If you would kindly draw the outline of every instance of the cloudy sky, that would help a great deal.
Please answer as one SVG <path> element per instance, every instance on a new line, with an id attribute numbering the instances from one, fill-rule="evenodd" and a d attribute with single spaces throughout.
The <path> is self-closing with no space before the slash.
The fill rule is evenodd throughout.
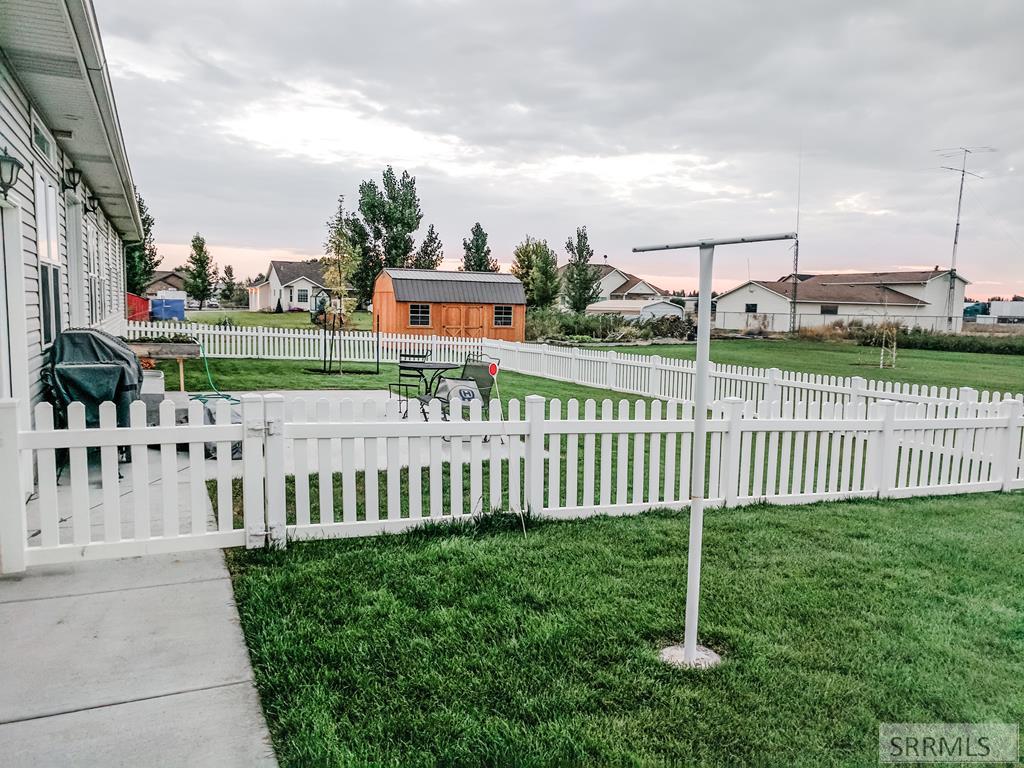
<path id="1" fill-rule="evenodd" d="M 183 262 L 192 233 L 204 233 L 219 264 L 232 263 L 240 276 L 264 270 L 268 259 L 319 256 L 326 221 L 341 193 L 354 201 L 358 184 L 391 164 L 416 175 L 426 224 L 436 224 L 452 267 L 461 256 L 461 241 L 476 220 L 489 232 L 494 255 L 504 263 L 525 234 L 546 239 L 559 250 L 577 225 L 587 225 L 596 254 L 668 288 L 695 288 L 695 253 L 631 254 L 631 246 L 672 240 L 790 230 L 796 224 L 798 161 L 802 154 L 801 270 L 854 271 L 949 266 L 958 177 L 938 167 L 958 162 L 933 153 L 934 148 L 991 145 L 999 151 L 971 156 L 968 166 L 986 178 L 968 179 L 958 268 L 974 283 L 969 295 L 1024 293 L 1024 60 L 1020 43 L 1024 5 L 1016 0 L 884 2 L 795 0 L 782 4 L 728 0 L 584 0 L 572 2 L 426 0 L 322 1 L 149 0 L 144 4 L 95 0 L 135 180 L 157 220 L 156 236 L 167 265 Z M 774 279 L 790 270 L 789 243 L 723 248 L 716 263 L 716 288 L 748 279 Z"/>

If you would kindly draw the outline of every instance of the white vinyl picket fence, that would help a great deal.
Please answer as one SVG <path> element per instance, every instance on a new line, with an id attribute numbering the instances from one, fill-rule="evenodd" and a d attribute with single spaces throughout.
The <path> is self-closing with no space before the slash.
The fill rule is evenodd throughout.
<path id="1" fill-rule="evenodd" d="M 0 481 L 10 502 L 0 509 L 0 572 L 12 572 L 47 563 L 234 546 L 285 546 L 289 540 L 370 535 L 497 510 L 556 517 L 631 514 L 654 508 L 687 508 L 694 428 L 692 405 L 685 402 L 548 401 L 533 395 L 525 403 L 492 401 L 486 419 L 478 403 L 445 421 L 435 401 L 426 420 L 402 419 L 395 401 L 286 401 L 281 395 L 245 395 L 238 418 L 221 402 L 210 419 L 197 402 L 189 406 L 186 423 L 176 424 L 173 404 L 163 403 L 158 426 L 146 426 L 142 403 L 132 404 L 129 427 L 116 427 L 114 405 L 101 406 L 99 428 L 85 429 L 85 408 L 74 403 L 69 411 L 69 429 L 54 430 L 50 405 L 36 406 L 34 429 L 19 429 L 16 401 L 0 401 Z M 963 403 L 943 418 L 927 418 L 928 403 L 761 403 L 726 397 L 711 408 L 705 493 L 712 505 L 732 506 L 762 501 L 783 504 L 862 497 L 891 497 L 1024 489 L 1024 406 L 1014 399 L 999 403 L 996 414 L 983 405 Z M 22 485 L 27 467 L 36 478 L 33 489 Z"/>
<path id="2" fill-rule="evenodd" d="M 685 401 L 693 398 L 694 362 L 660 356 L 595 349 L 481 339 L 452 338 L 406 334 L 377 334 L 366 331 L 343 332 L 331 337 L 318 330 L 253 327 L 225 327 L 187 323 L 127 323 L 127 339 L 181 333 L 197 338 L 208 357 L 314 360 L 323 359 L 328 342 L 333 358 L 356 362 L 397 362 L 402 352 L 430 352 L 432 361 L 461 362 L 470 354 L 485 354 L 500 360 L 502 369 L 622 393 Z M 994 406 L 1008 397 L 1024 401 L 1024 394 L 980 391 L 967 387 L 938 387 L 868 379 L 861 377 L 839 377 L 761 368 L 712 364 L 712 398 L 738 397 L 756 404 L 788 401 L 807 404 L 870 404 L 882 399 L 935 406 L 927 413 L 931 418 L 954 412 L 952 407 L 962 402 Z"/>

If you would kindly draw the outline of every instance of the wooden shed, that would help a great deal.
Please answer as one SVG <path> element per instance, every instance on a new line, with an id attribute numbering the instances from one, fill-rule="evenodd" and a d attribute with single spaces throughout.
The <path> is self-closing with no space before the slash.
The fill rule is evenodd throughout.
<path id="1" fill-rule="evenodd" d="M 389 268 L 382 271 L 375 281 L 373 300 L 374 327 L 382 332 L 523 341 L 525 337 L 525 293 L 522 283 L 513 275 L 501 273 L 446 271 Z"/>

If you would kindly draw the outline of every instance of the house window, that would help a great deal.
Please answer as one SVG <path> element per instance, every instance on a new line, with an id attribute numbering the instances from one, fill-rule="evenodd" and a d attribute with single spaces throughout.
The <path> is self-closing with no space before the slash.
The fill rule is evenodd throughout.
<path id="1" fill-rule="evenodd" d="M 820 305 L 820 315 L 838 315 L 838 305 L 824 305 Z"/>
<path id="2" fill-rule="evenodd" d="M 428 327 L 431 325 L 430 316 L 430 304 L 410 304 L 409 309 L 409 325 L 413 327 Z"/>
<path id="3" fill-rule="evenodd" d="M 43 157 L 52 168 L 57 169 L 56 147 L 55 143 L 49 132 L 42 124 L 37 116 L 33 112 L 32 119 L 32 143 L 37 152 Z"/>
<path id="4" fill-rule="evenodd" d="M 496 327 L 512 327 L 513 309 L 511 305 L 494 305 L 494 314 L 493 325 Z"/>
<path id="5" fill-rule="evenodd" d="M 756 313 L 758 307 L 757 303 L 746 303 L 744 312 L 749 313 Z"/>
<path id="6" fill-rule="evenodd" d="M 49 346 L 61 329 L 62 318 L 60 257 L 57 230 L 57 203 L 55 186 L 42 175 L 37 175 L 35 179 L 34 197 L 35 209 L 36 240 L 39 269 L 39 296 L 42 338 L 43 346 Z"/>
<path id="7" fill-rule="evenodd" d="M 309 299 L 309 293 L 308 289 L 303 288 L 299 288 L 297 291 L 297 298 L 299 303 L 303 304 L 308 303 Z"/>
<path id="8" fill-rule="evenodd" d="M 290 305 L 294 300 L 294 289 L 290 287 L 288 289 L 288 301 Z"/>

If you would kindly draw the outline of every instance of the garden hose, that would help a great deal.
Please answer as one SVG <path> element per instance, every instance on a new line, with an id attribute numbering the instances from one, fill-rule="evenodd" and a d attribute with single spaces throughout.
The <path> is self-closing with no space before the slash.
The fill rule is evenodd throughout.
<path id="1" fill-rule="evenodd" d="M 198 338 L 193 337 L 199 347 L 205 370 L 206 376 L 212 392 L 204 393 L 199 393 L 190 395 L 190 400 L 197 400 L 205 405 L 211 400 L 224 400 L 232 404 L 240 404 L 239 400 L 233 396 L 221 392 L 216 386 L 214 382 L 209 368 L 208 361 L 203 344 Z"/>

